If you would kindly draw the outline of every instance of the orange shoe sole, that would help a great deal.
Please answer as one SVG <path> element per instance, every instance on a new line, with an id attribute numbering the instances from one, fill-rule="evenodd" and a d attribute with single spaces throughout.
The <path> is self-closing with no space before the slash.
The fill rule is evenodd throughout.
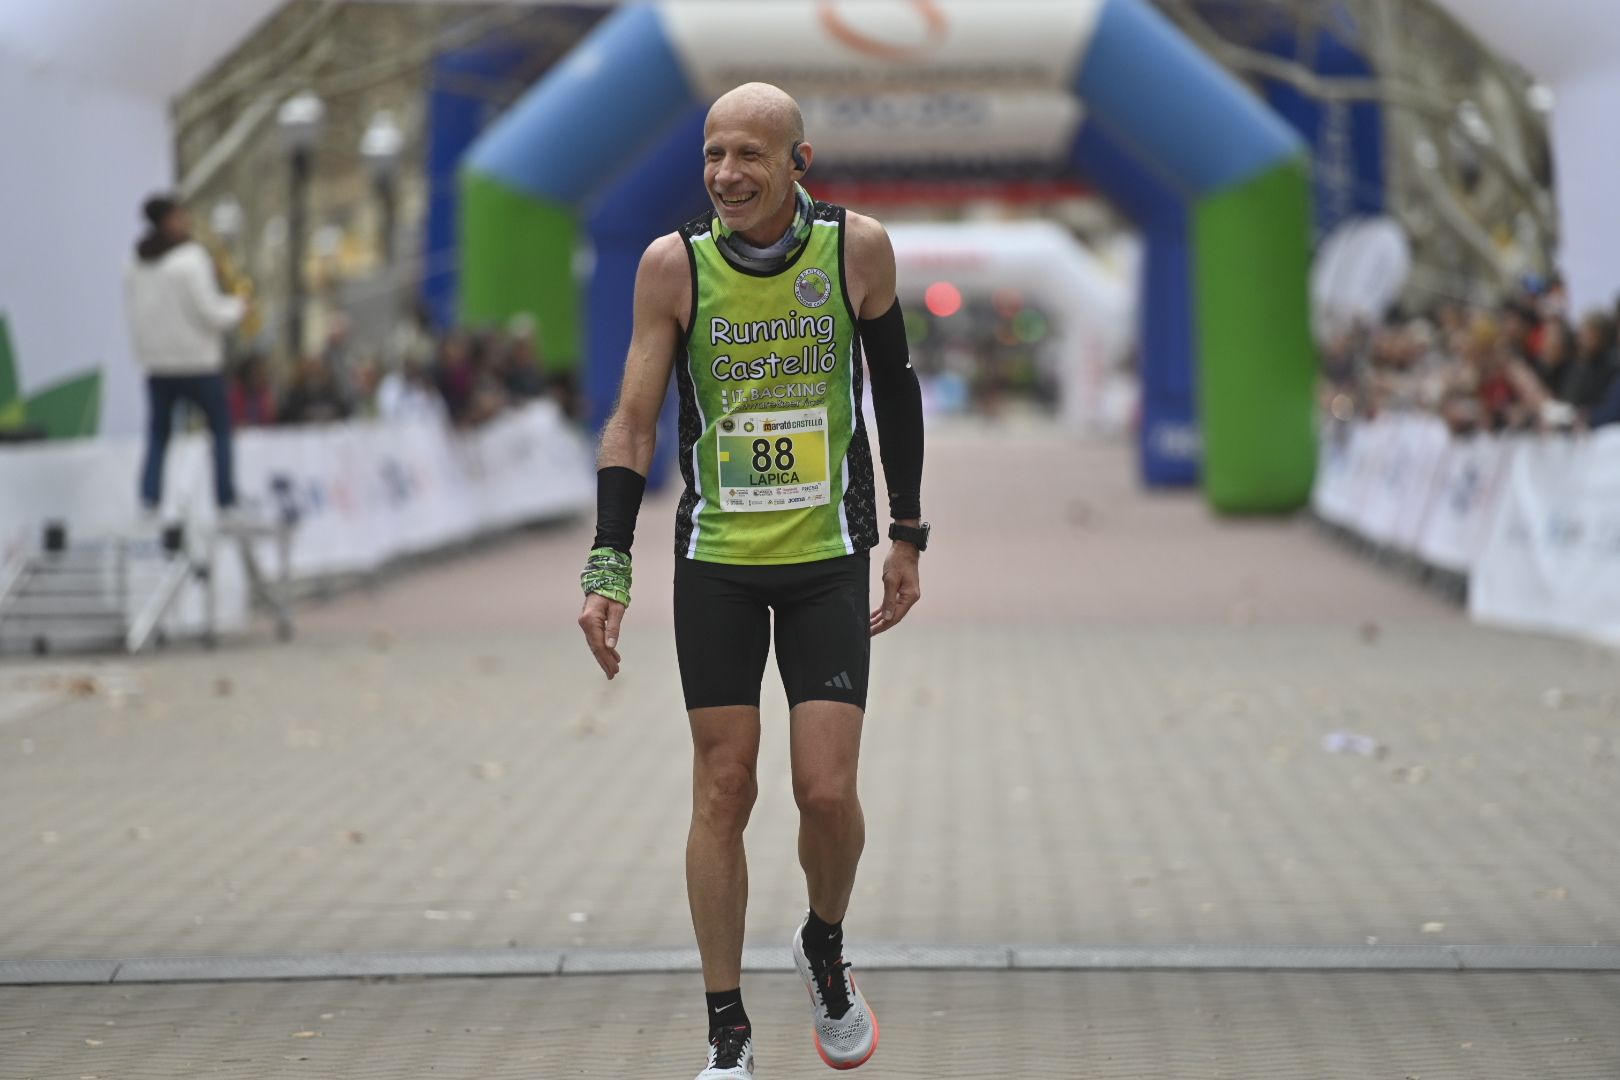
<path id="1" fill-rule="evenodd" d="M 880 1036 L 880 1028 L 875 1013 L 868 1004 L 867 1010 L 873 1029 L 873 1037 L 872 1044 L 866 1055 L 857 1061 L 844 1063 L 835 1062 L 829 1058 L 822 1045 L 818 1032 L 813 1027 L 812 1032 L 817 1053 L 828 1067 L 836 1070 L 845 1071 L 857 1068 L 869 1061 L 878 1047 Z M 814 990 L 806 987 L 814 1004 L 815 998 Z M 850 983 L 858 990 L 855 978 L 851 974 Z"/>

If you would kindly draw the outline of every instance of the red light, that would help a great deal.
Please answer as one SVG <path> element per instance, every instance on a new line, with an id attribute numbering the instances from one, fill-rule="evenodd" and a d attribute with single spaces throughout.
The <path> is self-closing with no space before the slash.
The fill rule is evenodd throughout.
<path id="1" fill-rule="evenodd" d="M 925 305 L 931 314 L 937 317 L 944 318 L 954 315 L 962 306 L 961 292 L 953 284 L 943 281 L 938 281 L 929 286 L 925 292 Z"/>

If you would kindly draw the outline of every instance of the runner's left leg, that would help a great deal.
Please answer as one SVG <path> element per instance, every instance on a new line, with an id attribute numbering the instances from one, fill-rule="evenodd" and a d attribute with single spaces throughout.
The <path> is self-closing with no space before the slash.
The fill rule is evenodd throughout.
<path id="1" fill-rule="evenodd" d="M 857 769 L 864 712 L 859 707 L 838 701 L 811 700 L 794 706 L 790 714 L 793 788 L 800 815 L 798 846 L 800 862 L 805 872 L 810 908 L 829 923 L 841 922 L 847 909 L 865 839 L 864 818 L 857 793 Z"/>

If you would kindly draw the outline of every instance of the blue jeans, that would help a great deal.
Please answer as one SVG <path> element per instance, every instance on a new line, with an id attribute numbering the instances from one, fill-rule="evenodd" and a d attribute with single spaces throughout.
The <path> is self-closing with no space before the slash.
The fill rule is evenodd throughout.
<path id="1" fill-rule="evenodd" d="M 174 376 L 149 376 L 147 380 L 149 403 L 148 440 L 140 493 L 143 504 L 154 508 L 160 504 L 164 459 L 171 434 L 174 408 L 181 401 L 187 401 L 200 409 L 206 418 L 212 437 L 216 499 L 220 508 L 234 506 L 236 502 L 233 471 L 232 434 L 224 376 L 220 374 Z"/>

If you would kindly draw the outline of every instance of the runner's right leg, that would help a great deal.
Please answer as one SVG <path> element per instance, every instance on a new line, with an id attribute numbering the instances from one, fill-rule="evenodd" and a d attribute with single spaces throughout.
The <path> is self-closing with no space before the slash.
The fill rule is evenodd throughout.
<path id="1" fill-rule="evenodd" d="M 706 991 L 718 992 L 739 987 L 748 879 L 742 836 L 757 795 L 756 765 L 760 736 L 760 710 L 751 706 L 724 706 L 691 710 L 689 714 L 694 745 L 693 810 L 686 857 L 688 898 L 702 962 Z"/>
<path id="2" fill-rule="evenodd" d="M 699 1080 L 752 1080 L 752 1031 L 740 994 L 740 973 L 748 884 L 742 836 L 757 795 L 757 757 L 760 738 L 759 691 L 769 645 L 770 611 L 748 569 L 676 559 L 674 598 L 677 655 L 694 746 L 693 809 L 686 860 L 689 904 L 702 961 L 708 1011 L 709 1057 Z"/>

